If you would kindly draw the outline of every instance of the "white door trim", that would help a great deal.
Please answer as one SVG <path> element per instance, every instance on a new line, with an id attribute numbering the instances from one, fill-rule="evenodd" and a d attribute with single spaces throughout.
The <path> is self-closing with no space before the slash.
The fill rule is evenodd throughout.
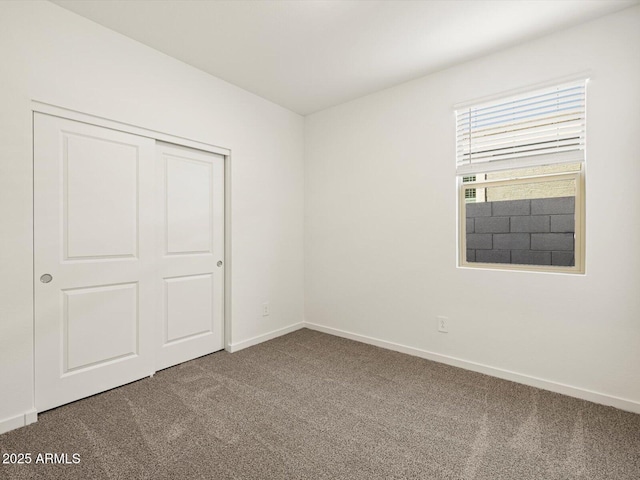
<path id="1" fill-rule="evenodd" d="M 38 112 L 67 119 L 121 131 L 165 142 L 179 145 L 222 155 L 228 156 L 232 153 L 229 149 L 191 139 L 121 122 L 85 113 L 35 100 L 32 100 L 32 111 Z"/>

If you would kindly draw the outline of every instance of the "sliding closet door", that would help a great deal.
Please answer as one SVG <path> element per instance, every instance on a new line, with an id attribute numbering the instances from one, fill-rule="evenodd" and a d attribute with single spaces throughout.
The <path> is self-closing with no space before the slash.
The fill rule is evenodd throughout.
<path id="1" fill-rule="evenodd" d="M 154 372 L 154 320 L 160 312 L 156 309 L 157 281 L 154 275 L 155 247 L 154 210 L 155 140 L 47 115 L 34 114 L 34 188 L 35 298 L 35 369 L 36 409 L 41 411 L 130 382 Z"/>
<path id="2" fill-rule="evenodd" d="M 162 369 L 224 348 L 223 334 L 224 230 L 224 156 L 167 144 L 158 144 L 157 174 L 159 189 L 159 216 L 157 237 L 159 241 L 158 269 L 161 297 L 159 304 L 161 309 L 156 368 Z"/>

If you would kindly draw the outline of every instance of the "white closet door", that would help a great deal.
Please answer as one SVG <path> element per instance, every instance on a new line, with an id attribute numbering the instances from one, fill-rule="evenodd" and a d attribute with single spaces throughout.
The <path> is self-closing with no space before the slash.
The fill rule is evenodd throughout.
<path id="1" fill-rule="evenodd" d="M 157 177 L 159 181 L 159 229 L 157 235 L 159 246 L 159 280 L 161 284 L 161 327 L 158 337 L 158 353 L 156 357 L 156 369 L 162 369 L 224 348 L 223 337 L 224 229 L 224 156 L 167 144 L 158 144 Z"/>
<path id="2" fill-rule="evenodd" d="M 155 246 L 154 235 L 154 210 L 155 140 L 46 115 L 34 114 L 34 147 L 35 353 L 36 409 L 42 411 L 142 378 L 154 372 L 153 321 L 156 316 L 157 281 L 154 277 Z"/>

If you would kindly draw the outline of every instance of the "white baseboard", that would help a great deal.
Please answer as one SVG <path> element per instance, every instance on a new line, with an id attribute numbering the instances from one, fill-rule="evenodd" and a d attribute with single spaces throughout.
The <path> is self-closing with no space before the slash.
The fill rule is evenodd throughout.
<path id="1" fill-rule="evenodd" d="M 22 414 L 9 418 L 0 421 L 0 434 L 28 425 L 37 421 L 37 412 L 34 408 Z"/>
<path id="2" fill-rule="evenodd" d="M 551 381 L 462 359 L 399 344 L 346 331 L 307 322 L 303 322 L 306 328 L 395 351 L 418 357 L 485 374 L 491 376 L 562 394 L 631 412 L 640 414 L 640 402 L 635 401 L 572 386 Z"/>
<path id="3" fill-rule="evenodd" d="M 233 353 L 258 344 L 301 329 L 305 327 L 304 322 L 299 322 L 299 323 L 260 335 L 252 338 L 228 345 L 226 349 L 228 352 Z"/>
<path id="4" fill-rule="evenodd" d="M 33 423 L 37 422 L 37 411 L 34 409 L 31 410 L 26 412 L 24 416 L 25 416 L 25 426 Z"/>
<path id="5" fill-rule="evenodd" d="M 566 395 L 631 412 L 640 414 L 640 402 L 613 396 L 551 381 L 449 356 L 346 331 L 307 322 L 299 323 L 257 336 L 228 346 L 227 351 L 232 353 L 301 329 L 306 328 L 368 344 L 472 371 Z M 0 421 L 0 434 L 28 425 L 37 421 L 37 411 L 33 409 L 22 414 L 9 418 Z"/>

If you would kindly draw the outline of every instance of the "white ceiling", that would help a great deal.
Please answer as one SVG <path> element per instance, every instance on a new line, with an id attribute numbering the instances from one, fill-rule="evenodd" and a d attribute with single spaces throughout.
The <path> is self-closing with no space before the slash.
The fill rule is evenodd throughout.
<path id="1" fill-rule="evenodd" d="M 382 1 L 350 0 L 144 0 L 51 0 L 56 4 L 296 112 L 305 115 L 430 73 L 467 60 L 482 55 L 637 4 L 640 0 L 443 0 L 417 1 L 392 0 Z"/>

